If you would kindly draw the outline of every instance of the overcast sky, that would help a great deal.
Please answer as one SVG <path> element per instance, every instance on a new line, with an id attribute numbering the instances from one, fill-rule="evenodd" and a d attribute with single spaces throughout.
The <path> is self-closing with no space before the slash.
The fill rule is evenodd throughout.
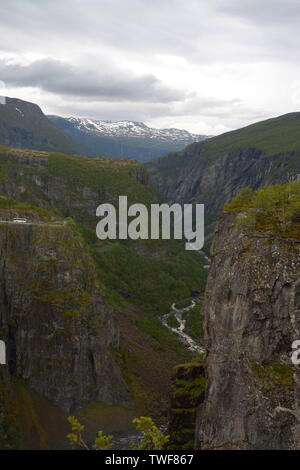
<path id="1" fill-rule="evenodd" d="M 1 39 L 0 44 L 0 94 L 32 101 L 40 105 L 45 113 L 115 120 L 126 119 L 142 121 L 154 127 L 176 127 L 203 134 L 216 134 L 273 116 L 300 110 L 300 0 L 0 0 Z"/>

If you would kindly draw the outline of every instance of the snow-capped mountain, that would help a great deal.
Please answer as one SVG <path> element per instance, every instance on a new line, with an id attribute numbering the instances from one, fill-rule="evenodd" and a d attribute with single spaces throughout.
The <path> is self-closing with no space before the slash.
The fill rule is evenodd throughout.
<path id="1" fill-rule="evenodd" d="M 203 140 L 209 136 L 192 134 L 185 130 L 175 129 L 159 129 L 151 128 L 141 122 L 123 120 L 114 122 L 105 120 L 95 120 L 91 119 L 74 117 L 64 118 L 57 116 L 48 116 L 49 119 L 62 131 L 72 137 L 78 144 L 78 148 L 83 149 L 86 155 L 96 156 L 103 155 L 112 158 L 131 158 L 143 162 L 150 160 L 156 157 L 173 151 L 177 151 L 182 149 L 191 143 Z"/>
<path id="2" fill-rule="evenodd" d="M 70 117 L 71 118 L 64 118 L 77 129 L 81 131 L 95 135 L 111 137 L 140 137 L 154 139 L 169 142 L 179 142 L 190 143 L 203 140 L 208 136 L 193 134 L 185 130 L 175 129 L 177 128 L 162 129 L 150 128 L 142 122 L 130 121 L 125 120 L 112 122 L 113 121 L 98 120 Z"/>

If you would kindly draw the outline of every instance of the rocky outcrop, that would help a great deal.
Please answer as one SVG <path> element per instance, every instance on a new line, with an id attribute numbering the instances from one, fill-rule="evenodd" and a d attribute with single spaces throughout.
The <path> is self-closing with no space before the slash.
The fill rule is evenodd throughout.
<path id="1" fill-rule="evenodd" d="M 11 221 L 11 211 L 2 210 L 0 226 L 0 338 L 6 342 L 8 365 L 0 367 L 6 368 L 11 376 L 24 379 L 29 387 L 48 399 L 67 413 L 72 413 L 82 406 L 93 401 L 103 402 L 109 405 L 129 405 L 130 397 L 121 372 L 112 359 L 111 352 L 119 347 L 119 331 L 116 321 L 97 284 L 94 263 L 84 246 L 83 240 L 71 223 L 52 223 L 29 213 L 23 214 L 27 219 L 27 224 L 18 224 Z M 21 215 L 21 211 L 15 211 L 14 215 Z"/>
<path id="2" fill-rule="evenodd" d="M 295 240 L 279 238 L 268 234 L 242 232 L 235 226 L 235 214 L 223 214 L 219 221 L 211 249 L 213 261 L 208 278 L 204 307 L 205 321 L 205 338 L 208 351 L 207 360 L 207 384 L 205 401 L 198 409 L 196 435 L 196 449 L 300 449 L 299 409 L 300 389 L 300 377 L 299 368 L 291 363 L 292 341 L 300 339 L 300 243 Z"/>
<path id="3" fill-rule="evenodd" d="M 147 166 L 151 176 L 151 180 L 167 201 L 183 203 L 204 203 L 206 213 L 211 215 L 219 213 L 224 204 L 229 202 L 244 188 L 248 186 L 255 190 L 262 186 L 286 181 L 286 173 L 289 160 L 293 157 L 293 153 L 284 155 L 279 154 L 271 157 L 265 157 L 264 152 L 257 149 L 251 148 L 231 154 L 227 153 L 216 154 L 215 158 L 211 161 L 205 158 L 205 144 L 200 143 L 186 148 L 185 150 L 176 154 L 171 154 L 148 163 Z M 300 171 L 300 163 L 292 173 L 295 177 Z"/>
<path id="4" fill-rule="evenodd" d="M 195 425 L 196 411 L 198 406 L 203 402 L 206 383 L 205 372 L 205 365 L 202 363 L 192 363 L 176 366 L 172 382 L 171 410 L 168 429 L 167 433 L 170 437 L 167 447 L 170 450 L 186 450 L 194 448 Z"/>
<path id="5" fill-rule="evenodd" d="M 128 201 L 135 201 L 138 193 L 142 202 L 157 198 L 156 191 L 149 182 L 149 175 L 145 168 L 140 164 L 134 161 L 101 159 L 95 159 L 55 154 L 49 154 L 45 152 L 29 151 L 14 149 L 0 148 L 0 194 L 30 202 L 49 209 L 58 209 L 64 216 L 73 218 L 78 222 L 88 225 L 94 230 L 98 220 L 95 215 L 97 206 L 104 202 L 118 204 L 119 195 L 128 194 Z"/>

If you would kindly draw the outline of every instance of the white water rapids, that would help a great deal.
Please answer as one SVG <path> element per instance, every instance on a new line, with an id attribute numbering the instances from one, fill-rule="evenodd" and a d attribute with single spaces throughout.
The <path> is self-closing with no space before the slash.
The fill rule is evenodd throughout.
<path id="1" fill-rule="evenodd" d="M 172 304 L 170 312 L 162 316 L 161 320 L 164 326 L 165 326 L 172 332 L 178 335 L 181 342 L 182 342 L 187 346 L 189 350 L 201 354 L 205 353 L 205 349 L 198 344 L 184 331 L 186 322 L 182 317 L 183 313 L 193 308 L 196 304 L 195 300 L 191 300 L 191 304 L 183 309 L 178 309 L 175 307 L 175 303 Z M 205 269 L 209 269 L 211 260 L 204 251 L 200 250 L 199 252 L 206 262 L 204 266 Z M 174 315 L 180 325 L 176 328 L 169 325 L 167 319 L 173 315 Z"/>
<path id="2" fill-rule="evenodd" d="M 182 314 L 187 311 L 193 308 L 197 304 L 193 299 L 189 306 L 182 309 L 177 309 L 175 306 L 175 302 L 171 307 L 170 312 L 165 315 L 161 318 L 163 325 L 167 327 L 170 331 L 178 335 L 181 342 L 183 342 L 187 346 L 189 350 L 200 354 L 206 351 L 190 337 L 185 331 L 185 326 L 186 320 L 182 319 Z M 176 328 L 169 325 L 167 319 L 172 315 L 174 315 L 180 325 Z"/>

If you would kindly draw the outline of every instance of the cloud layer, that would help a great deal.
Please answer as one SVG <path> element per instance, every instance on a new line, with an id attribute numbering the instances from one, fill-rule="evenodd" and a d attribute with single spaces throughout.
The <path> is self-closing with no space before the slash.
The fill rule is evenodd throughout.
<path id="1" fill-rule="evenodd" d="M 297 110 L 300 105 L 298 56 L 300 44 L 299 34 L 300 4 L 297 0 L 192 0 L 82 0 L 11 0 L 0 4 L 1 29 L 0 58 L 0 81 L 5 82 L 5 94 L 38 102 L 47 113 L 82 115 L 104 119 L 129 119 L 144 120 L 150 125 L 186 127 L 194 132 L 211 134 L 242 126 L 265 117 Z"/>
<path id="2" fill-rule="evenodd" d="M 100 69 L 84 68 L 79 65 L 72 65 L 62 61 L 46 58 L 24 65 L 10 63 L 5 60 L 0 60 L 1 79 L 7 83 L 19 87 L 38 87 L 48 92 L 78 97 L 91 98 L 107 101 L 130 101 L 159 102 L 161 103 L 184 100 L 187 94 L 182 91 L 177 91 L 164 85 L 153 75 L 148 74 L 140 76 L 136 76 L 131 72 L 126 72 L 113 67 L 107 63 L 102 63 Z"/>

